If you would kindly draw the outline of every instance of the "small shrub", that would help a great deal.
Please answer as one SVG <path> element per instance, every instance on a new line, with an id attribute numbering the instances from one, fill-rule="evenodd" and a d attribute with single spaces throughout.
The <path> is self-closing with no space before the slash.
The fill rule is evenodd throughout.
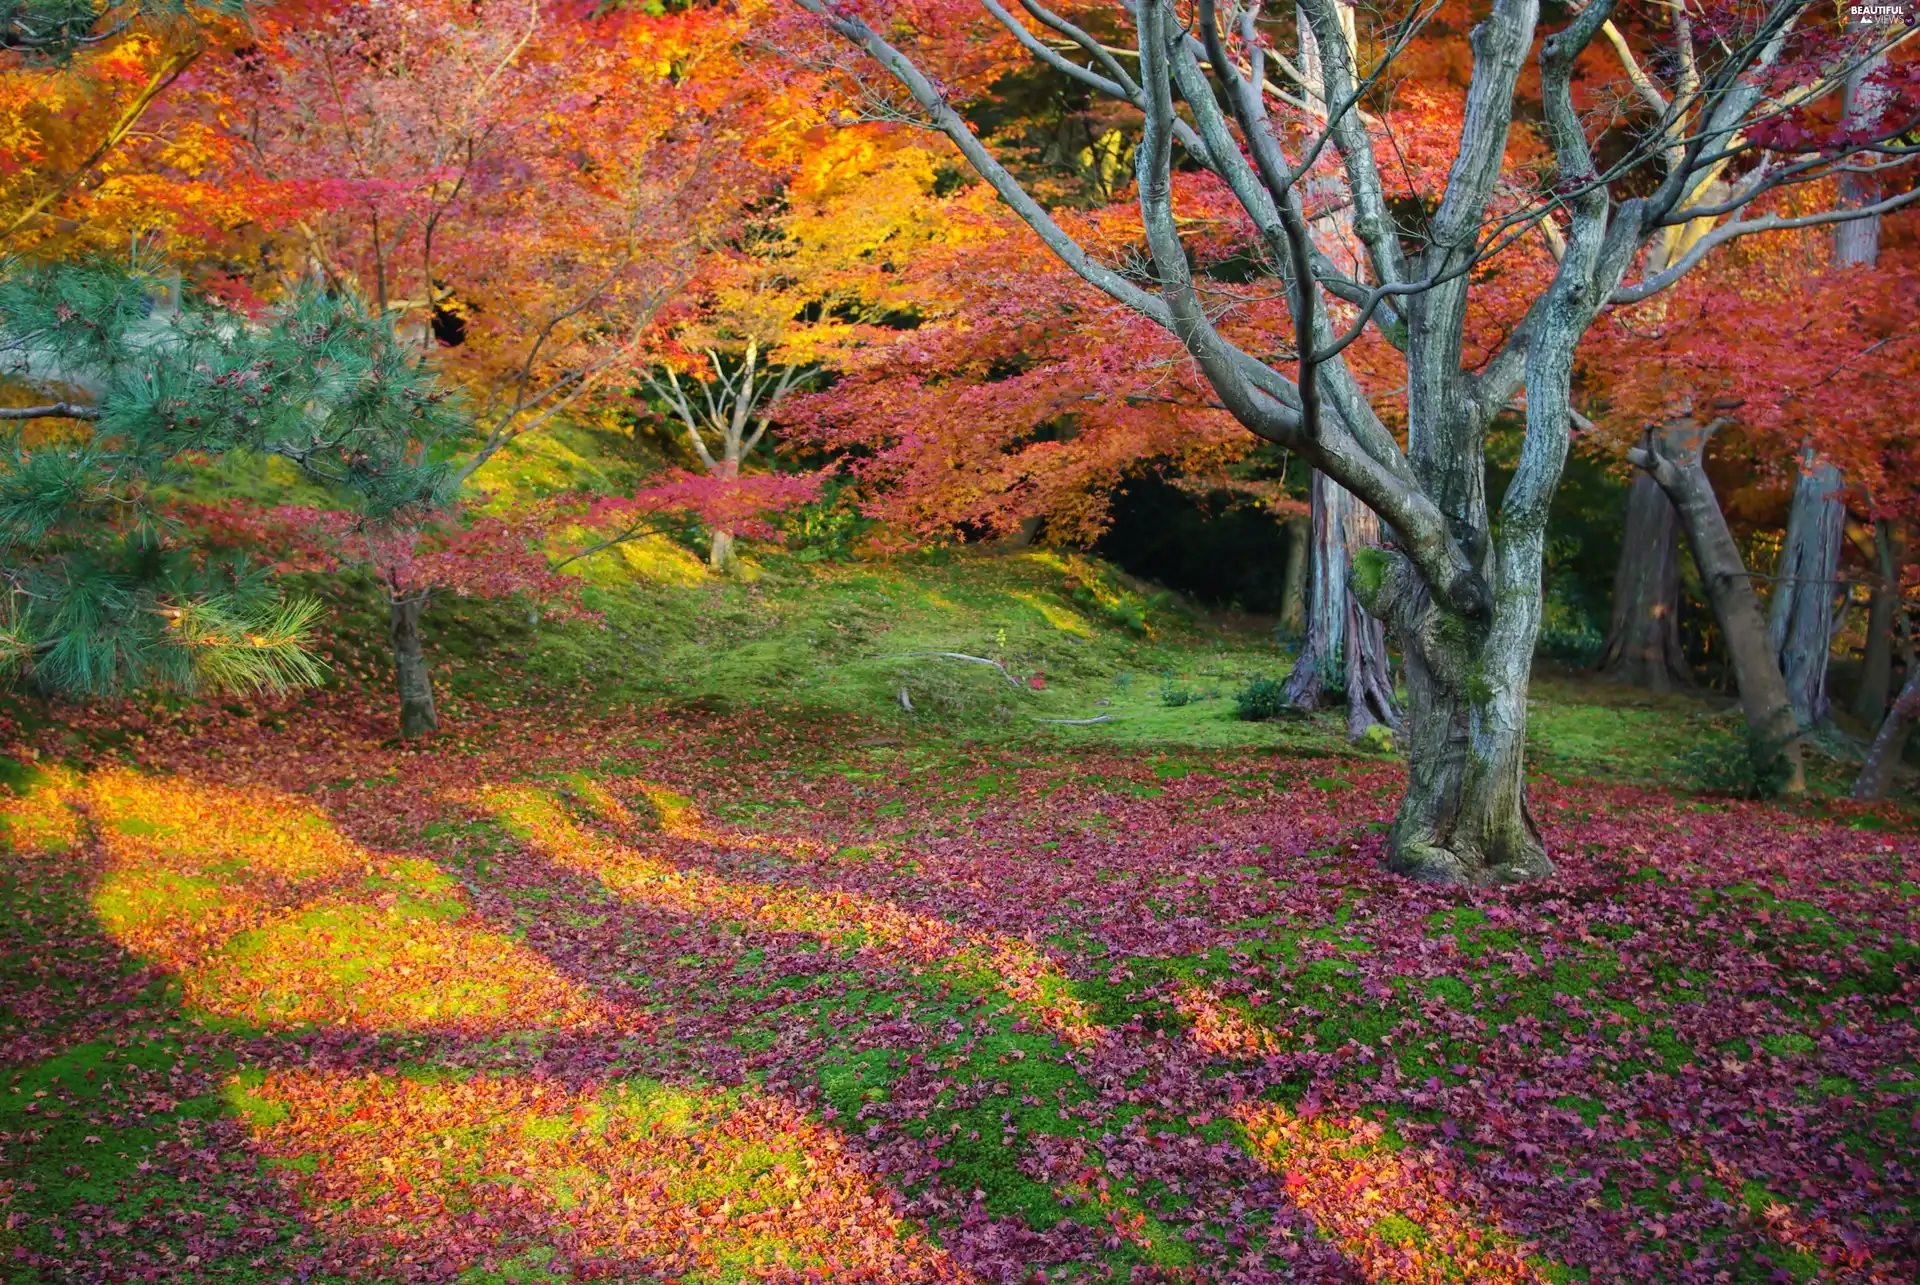
<path id="1" fill-rule="evenodd" d="M 843 486 L 830 483 L 819 500 L 790 510 L 782 516 L 780 523 L 786 546 L 798 560 L 805 562 L 833 561 L 845 562 L 854 560 L 856 543 L 876 524 L 862 513 L 852 492 Z"/>
<path id="2" fill-rule="evenodd" d="M 1780 747 L 1768 745 L 1753 738 L 1718 737 L 1695 747 L 1676 760 L 1676 765 L 1685 778 L 1692 782 L 1695 793 L 1736 798 L 1771 799 L 1780 796 L 1791 771 Z"/>
<path id="3" fill-rule="evenodd" d="M 1177 685 L 1170 681 L 1163 684 L 1159 691 L 1161 704 L 1169 708 L 1177 708 L 1217 698 L 1218 693 L 1211 690 L 1204 691 Z"/>
<path id="4" fill-rule="evenodd" d="M 1234 695 L 1235 715 L 1240 721 L 1262 721 L 1280 717 L 1289 711 L 1284 692 L 1284 684 L 1277 679 L 1262 678 L 1254 680 Z"/>
<path id="5" fill-rule="evenodd" d="M 1384 724 L 1375 723 L 1368 726 L 1356 740 L 1358 746 L 1367 750 L 1379 753 L 1392 753 L 1396 746 L 1395 734 L 1391 728 Z"/>
<path id="6" fill-rule="evenodd" d="M 1561 579 L 1550 583 L 1543 600 L 1541 625 L 1536 639 L 1535 654 L 1556 660 L 1578 669 L 1590 668 L 1597 664 L 1605 647 L 1605 634 L 1594 624 L 1594 617 L 1577 588 Z"/>

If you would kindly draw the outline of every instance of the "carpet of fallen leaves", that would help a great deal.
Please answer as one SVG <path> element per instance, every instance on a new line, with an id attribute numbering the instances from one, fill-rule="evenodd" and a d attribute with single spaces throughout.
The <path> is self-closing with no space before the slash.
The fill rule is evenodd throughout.
<path id="1" fill-rule="evenodd" d="M 14 751 L 35 764 L 4 799 L 4 1024 L 0 1026 L 0 1254 L 22 1281 L 832 1281 L 1909 1282 L 1920 1277 L 1919 842 L 1875 813 L 1828 817 L 1582 783 L 1538 782 L 1534 802 L 1561 873 L 1521 890 L 1435 890 L 1383 874 L 1380 836 L 1399 783 L 1391 762 L 860 743 L 858 730 L 755 714 L 508 718 L 425 747 L 398 747 L 349 701 L 317 701 L 298 719 L 93 717 L 91 753 L 49 734 Z"/>

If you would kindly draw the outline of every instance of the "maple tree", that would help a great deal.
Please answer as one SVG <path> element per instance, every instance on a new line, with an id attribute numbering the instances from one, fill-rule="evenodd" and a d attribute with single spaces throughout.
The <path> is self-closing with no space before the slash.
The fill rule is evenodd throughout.
<path id="1" fill-rule="evenodd" d="M 1129 11 L 1138 36 L 1132 69 L 1070 16 L 1027 3 L 1024 18 L 998 6 L 891 6 L 877 27 L 864 12 L 797 0 L 820 32 L 858 50 L 905 94 L 889 106 L 942 132 L 1059 261 L 1144 323 L 1175 337 L 1221 403 L 1249 430 L 1295 450 L 1359 497 L 1393 530 L 1393 547 L 1360 558 L 1354 582 L 1402 644 L 1412 705 L 1411 780 L 1395 833 L 1394 868 L 1450 882 L 1525 879 L 1552 869 L 1524 798 L 1525 687 L 1539 621 L 1544 522 L 1567 446 L 1574 353 L 1601 309 L 1662 292 L 1724 243 L 1762 230 L 1856 218 L 1878 206 L 1796 215 L 1763 212 L 1782 190 L 1826 176 L 1889 136 L 1886 130 L 1830 132 L 1811 144 L 1804 110 L 1839 97 L 1851 64 L 1878 41 L 1800 29 L 1804 3 L 1713 9 L 1714 41 L 1697 40 L 1690 20 L 1628 36 L 1612 25 L 1615 4 L 1591 4 L 1547 35 L 1530 0 L 1497 4 L 1475 28 L 1453 159 L 1426 215 L 1408 227 L 1395 215 L 1380 153 L 1392 126 L 1368 122 L 1361 103 L 1432 13 L 1417 9 L 1379 28 L 1380 53 L 1363 66 L 1350 57 L 1337 5 L 1310 0 L 1299 9 L 1324 61 L 1323 88 L 1335 107 L 1320 130 L 1267 90 L 1269 69 L 1287 67 L 1258 8 L 1200 3 L 1188 20 L 1157 1 Z M 1081 87 L 1141 113 L 1135 175 L 1151 270 L 1138 272 L 1044 208 L 985 145 L 936 79 L 940 47 L 919 37 L 957 23 L 993 26 Z M 1195 271 L 1183 223 L 1202 209 L 1251 229 L 1269 256 L 1257 292 L 1286 296 L 1290 328 L 1249 341 L 1215 318 L 1247 292 Z M 1368 333 L 1404 354 L 1407 445 L 1400 446 L 1347 354 Z M 1321 166 L 1336 170 L 1366 262 L 1342 265 L 1314 244 L 1308 178 Z M 1523 393 L 1528 434 L 1497 524 L 1488 511 L 1481 460 L 1488 425 Z M 1468 318 L 1475 277 L 1521 241 L 1551 252 L 1515 256 L 1511 273 L 1495 273 L 1508 327 L 1481 355 Z M 1674 76 L 1651 132 L 1614 110 L 1583 117 L 1578 102 L 1629 103 L 1654 47 Z M 1650 241 L 1708 218 L 1715 224 L 1685 252 L 1631 281 Z M 1535 63 L 1542 120 L 1536 129 L 1515 129 L 1520 73 Z M 1294 377 L 1265 355 L 1290 340 Z M 1619 185 L 1645 174 L 1649 185 L 1630 195 Z M 1598 55 L 1603 27 L 1617 57 Z M 1071 57 L 1036 32 L 1064 39 Z"/>
<path id="2" fill-rule="evenodd" d="M 740 77 L 741 41 L 752 14 L 693 9 L 663 16 L 548 3 L 493 1 L 379 7 L 296 5 L 259 15 L 249 52 L 203 70 L 178 115 L 218 126 L 219 157 L 202 182 L 237 192 L 253 213 L 242 233 L 266 268 L 252 286 L 269 291 L 307 282 L 358 295 L 461 394 L 469 429 L 451 467 L 449 506 L 393 519 L 358 513 L 365 534 L 343 539 L 328 523 L 316 533 L 340 555 L 369 566 L 386 599 L 403 735 L 422 735 L 438 725 L 419 630 L 434 591 L 493 592 L 544 581 L 540 574 L 458 575 L 454 559 L 421 551 L 474 550 L 491 534 L 502 566 L 520 567 L 528 558 L 525 522 L 475 522 L 460 515 L 460 490 L 512 443 L 586 404 L 635 362 L 657 314 L 693 280 L 701 262 L 785 161 L 781 140 L 751 127 L 783 92 L 778 80 Z"/>
<path id="3" fill-rule="evenodd" d="M 1907 213 L 1888 220 L 1889 250 L 1873 265 L 1839 261 L 1838 246 L 1809 232 L 1779 238 L 1702 277 L 1659 305 L 1621 310 L 1592 354 L 1608 405 L 1600 436 L 1632 450 L 1677 497 L 1707 590 L 1722 618 L 1743 691 L 1770 690 L 1774 709 L 1785 708 L 1794 730 L 1812 725 L 1825 715 L 1825 677 L 1847 511 L 1852 507 L 1872 523 L 1865 562 L 1874 591 L 1859 712 L 1870 725 L 1880 723 L 1886 702 L 1904 557 L 1896 558 L 1897 530 L 1915 501 L 1908 475 L 1909 428 L 1901 391 L 1916 374 L 1914 267 Z M 1717 434 L 1736 433 L 1766 461 L 1797 461 L 1790 515 L 1765 612 L 1703 467 L 1705 446 Z M 1764 740 L 1789 734 L 1787 717 L 1771 733 L 1749 710 L 1750 729 Z M 1662 470 L 1663 457 L 1684 471 Z"/>
<path id="4" fill-rule="evenodd" d="M 731 364 L 712 348 L 705 351 L 713 373 L 683 376 L 670 365 L 648 379 L 650 387 L 669 407 L 708 476 L 727 490 L 740 492 L 732 507 L 764 508 L 776 494 L 791 500 L 812 499 L 817 493 L 817 479 L 794 479 L 786 485 L 755 485 L 741 473 L 767 435 L 773 416 L 788 395 L 812 373 L 799 367 L 762 368 L 757 341 L 749 340 L 743 355 Z M 734 564 L 735 523 L 708 507 L 709 563 L 714 570 L 726 570 Z"/>

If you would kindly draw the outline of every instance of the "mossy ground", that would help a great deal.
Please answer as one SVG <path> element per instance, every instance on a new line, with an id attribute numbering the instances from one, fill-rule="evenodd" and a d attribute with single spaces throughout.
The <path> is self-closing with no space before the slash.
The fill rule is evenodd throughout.
<path id="1" fill-rule="evenodd" d="M 1212 793 L 1180 795 L 1194 809 L 1265 800 L 1259 779 L 1295 759 L 1320 759 L 1306 784 L 1323 811 L 1368 813 L 1346 771 L 1391 767 L 1391 747 L 1348 744 L 1337 713 L 1245 723 L 1233 715 L 1237 689 L 1287 672 L 1288 650 L 1263 629 L 1224 628 L 1091 559 L 1056 551 L 946 551 L 845 562 L 757 548 L 736 575 L 712 575 L 693 550 L 660 536 L 579 564 L 590 619 L 552 619 L 535 604 L 440 599 L 427 616 L 429 649 L 450 731 L 504 709 L 568 718 L 612 707 L 745 713 L 807 731 L 808 748 L 762 779 L 756 749 L 716 729 L 701 752 L 754 785 L 715 796 L 713 820 L 744 830 L 805 834 L 824 822 L 793 782 L 832 778 L 885 797 L 870 812 L 833 815 L 834 862 L 917 877 L 913 844 L 932 844 L 994 817 L 1038 815 L 1036 773 L 1150 803 L 1204 776 Z M 769 956 L 748 920 L 688 921 L 666 939 L 620 917 L 618 895 L 591 879 L 527 879 L 520 835 L 472 817 L 435 817 L 412 832 L 408 859 L 356 885 L 352 904 L 313 908 L 231 937 L 222 954 L 236 985 L 288 954 L 320 972 L 310 1002 L 338 1002 L 403 959 L 381 933 L 457 920 L 468 904 L 487 904 L 501 939 L 532 949 L 570 941 L 632 991 L 670 993 L 677 965 L 730 961 L 707 979 L 731 1048 L 752 1065 L 797 1041 L 819 1055 L 800 1071 L 825 1118 L 851 1134 L 881 1123 L 938 1149 L 941 1183 L 1036 1232 L 1132 1219 L 1096 1259 L 1048 1279 L 1110 1280 L 1195 1266 L 1189 1222 L 1218 1218 L 1167 1180 L 1107 1181 L 1114 1135 L 1147 1118 L 1161 1146 L 1223 1147 L 1286 1159 L 1325 1144 L 1364 1166 L 1403 1150 L 1402 1129 L 1439 1124 L 1440 1113 L 1380 1107 L 1355 1126 L 1268 1144 L 1221 1116 L 1138 1107 L 1092 1109 L 1105 1089 L 1063 1056 L 1039 1013 L 1070 1003 L 1113 1030 L 1181 1035 L 1196 1021 L 1168 997 L 1184 986 L 1215 987 L 1221 1012 L 1323 1049 L 1380 1047 L 1382 1059 L 1341 1072 L 1359 1090 L 1390 1059 L 1402 1080 L 1471 1085 L 1482 1050 L 1454 1036 L 1389 1048 L 1384 1039 L 1434 1005 L 1532 1031 L 1551 1057 L 1587 1030 L 1568 1005 L 1588 1003 L 1645 1054 L 1611 1066 L 1610 1091 L 1694 1057 L 1666 1023 L 1607 998 L 1621 960 L 1605 932 L 1554 959 L 1469 905 L 1433 915 L 1423 932 L 1462 961 L 1448 975 L 1380 988 L 1351 963 L 1381 946 L 1338 905 L 1318 923 L 1250 923 L 1242 946 L 1160 954 L 1111 952 L 1066 932 L 1040 944 L 1088 965 L 1013 999 L 965 959 L 872 975 L 859 927 Z M 0 1252 L 66 1253 L 85 1238 L 148 1237 L 152 1269 L 178 1281 L 347 1280 L 315 1266 L 316 1241 L 281 1180 L 320 1167 L 322 1154 L 260 1156 L 244 1140 L 286 1123 L 287 1103 L 266 1093 L 262 1067 L 299 1063 L 317 1035 L 270 1002 L 224 1020 L 190 1004 L 179 981 L 112 942 L 119 921 L 204 912 L 188 880 L 160 898 L 101 900 L 83 863 L 61 863 L 44 835 L 15 821 L 0 890 L 5 1037 L 19 1050 L 0 1101 L 6 1209 Z M 1671 784 L 1681 754 L 1736 730 L 1733 710 L 1700 697 L 1647 695 L 1544 669 L 1532 690 L 1529 761 L 1543 777 Z M 661 1079 L 617 1065 L 580 1116 L 521 1122 L 532 1152 L 578 1128 L 606 1131 L 613 1097 L 657 1131 L 719 1149 L 680 1196 L 755 1211 L 778 1203 L 798 1156 L 716 1133 L 734 1085 Z M 578 429 L 506 458 L 492 480 L 504 491 L 537 494 L 616 481 L 629 466 L 606 435 Z M 395 1033 L 369 1041 L 362 1055 L 423 1084 L 472 1079 L 476 1060 L 537 1065 L 556 1044 L 540 1031 L 452 1047 Z M 333 683 L 378 708 L 387 668 L 372 592 L 350 580 L 307 582 L 334 606 Z M 1848 935 L 1815 907 L 1733 887 L 1714 896 L 1769 915 L 1777 955 L 1848 947 Z M 1801 1207 L 1800 1195 L 1678 1170 L 1599 1198 L 1662 1215 L 1665 1185 L 1698 1182 L 1750 1214 Z M 1803 1024 L 1763 1049 L 1785 1063 L 1810 1056 L 1834 987 L 1788 978 L 1772 1002 Z M 469 1285 L 571 1279 L 552 1245 L 532 1244 L 459 1274 Z M 1448 1278 L 1440 1229 L 1385 1205 L 1362 1234 L 1385 1246 L 1431 1252 Z M 1819 1263 L 1786 1242 L 1742 1261 L 1740 1280 L 1812 1279 Z M 1893 996 L 1919 960 L 1896 951 L 1866 951 L 1857 991 Z M 98 719 L 51 742 L 74 754 L 139 752 L 131 734 Z M 685 1280 L 743 1281 L 768 1260 L 749 1237 Z M 563 1212 L 594 1203 L 595 1173 L 560 1165 L 540 1179 Z M 134 1113 L 103 1101 L 131 1084 L 194 1086 L 163 1109 Z M 190 1260 L 194 1233 L 256 1231 L 249 1254 Z M 587 765 L 604 782 L 647 771 L 644 738 Z M 1884 1160 L 1897 1111 L 1849 1141 L 1864 1162 Z M 0 777 L 22 799 L 48 784 L 28 763 L 0 760 Z M 244 711 L 270 736 L 299 720 L 297 704 Z M 1185 876 L 1170 868 L 1146 910 L 1176 913 Z M 567 792 L 556 774 L 529 769 L 487 783 Z M 1085 1170 L 1040 1174 L 1037 1147 L 1086 1156 Z M 1920 1094 L 1914 1066 L 1887 1066 L 1876 1091 Z M 331 783 L 340 790 L 379 789 L 400 777 L 374 767 Z M 1571 1095 L 1555 1105 L 1592 1123 L 1607 1113 L 1597 1096 Z M 130 818 L 116 833 L 164 840 L 168 820 Z M 875 1034 L 906 1007 L 918 1033 L 895 1044 Z M 1297 1108 L 1311 1088 L 1305 1079 L 1270 1089 L 1275 1105 Z M 176 1163 L 181 1147 L 219 1157 L 198 1176 Z M 1546 1254 L 1533 1264 L 1543 1280 L 1583 1277 Z M 19 703 L 21 722 L 45 729 L 58 712 Z M 1830 1075 L 1819 1090 L 1839 1100 L 1863 1087 Z M 1828 793 L 1845 784 L 1838 764 L 1815 773 Z M 904 835 L 895 820 L 914 810 L 930 820 Z M 295 951 L 289 939 L 325 936 L 326 949 Z M 766 876 L 785 877 L 778 854 L 760 853 Z M 1096 812 L 1082 826 L 1096 837 L 1114 824 Z M 888 1114 L 910 1088 L 917 1116 Z M 453 1152 L 465 1133 L 423 1134 Z M 129 1122 L 103 1135 L 97 1122 L 119 1111 Z"/>

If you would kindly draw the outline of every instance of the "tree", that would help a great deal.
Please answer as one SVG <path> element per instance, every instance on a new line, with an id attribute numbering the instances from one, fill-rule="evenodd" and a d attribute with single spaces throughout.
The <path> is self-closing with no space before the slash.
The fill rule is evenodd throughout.
<path id="1" fill-rule="evenodd" d="M 1809 445 L 1803 449 L 1784 542 L 1775 575 L 1769 613 L 1770 640 L 1784 673 L 1796 717 L 1807 727 L 1825 721 L 1829 707 L 1826 678 L 1832 643 L 1834 606 L 1847 515 L 1841 470 Z M 1846 81 L 1843 125 L 1870 130 L 1879 125 L 1880 105 L 1888 95 L 1882 82 L 1886 59 L 1883 52 L 1854 66 Z M 1874 215 L 1838 224 L 1834 230 L 1833 259 L 1836 266 L 1871 268 L 1878 259 L 1879 217 Z M 1838 175 L 1840 201 L 1857 209 L 1871 206 L 1878 194 L 1874 177 L 1855 166 Z"/>
<path id="2" fill-rule="evenodd" d="M 1794 711 L 1785 680 L 1769 642 L 1765 617 L 1740 553 L 1704 468 L 1706 444 L 1725 421 L 1715 420 L 1703 425 L 1685 420 L 1668 425 L 1657 443 L 1650 432 L 1644 445 L 1629 451 L 1630 461 L 1650 475 L 1671 500 L 1686 531 L 1700 576 L 1727 644 L 1735 674 L 1755 766 L 1766 771 L 1784 755 L 1787 770 L 1786 793 L 1804 793 L 1805 783 L 1800 741 L 1802 727 Z"/>
<path id="3" fill-rule="evenodd" d="M 1498 0 L 1470 36 L 1473 64 L 1448 177 L 1414 226 L 1401 226 L 1382 176 L 1392 122 L 1369 123 L 1360 108 L 1434 11 L 1417 9 L 1381 31 L 1379 65 L 1361 69 L 1348 55 L 1333 0 L 1306 0 L 1300 7 L 1325 62 L 1324 87 L 1334 108 L 1324 129 L 1305 129 L 1268 85 L 1268 69 L 1283 66 L 1258 11 L 1199 0 L 1188 26 L 1165 0 L 1142 0 L 1130 9 L 1137 35 L 1130 65 L 1070 17 L 1022 0 L 1026 18 L 982 0 L 984 15 L 1060 73 L 1141 113 L 1135 172 L 1148 256 L 1127 271 L 1069 232 L 983 144 L 927 69 L 938 50 L 915 44 L 920 31 L 961 25 L 945 7 L 892 7 L 878 28 L 854 9 L 796 0 L 818 25 L 874 62 L 910 100 L 891 105 L 941 131 L 1059 260 L 1121 305 L 1175 337 L 1233 418 L 1256 434 L 1294 450 L 1364 501 L 1392 530 L 1393 546 L 1357 556 L 1352 578 L 1366 605 L 1401 641 L 1412 705 L 1409 784 L 1392 837 L 1392 867 L 1426 880 L 1510 882 L 1552 869 L 1526 804 L 1524 761 L 1527 674 L 1540 617 L 1543 529 L 1568 442 L 1571 382 L 1577 346 L 1602 307 L 1663 291 L 1723 243 L 1795 219 L 1833 223 L 1886 205 L 1795 215 L 1761 212 L 1785 188 L 1821 177 L 1874 143 L 1855 136 L 1807 147 L 1805 105 L 1831 101 L 1862 48 L 1812 30 L 1804 0 L 1714 10 L 1714 39 L 1695 40 L 1690 17 L 1635 43 L 1613 31 L 1620 69 L 1607 76 L 1589 50 L 1616 12 L 1612 0 L 1592 2 L 1538 43 L 1539 162 L 1530 175 L 1512 164 L 1519 77 L 1536 44 L 1536 0 Z M 1189 186 L 1227 195 L 1268 252 L 1263 291 L 1284 283 L 1295 377 L 1267 358 L 1283 339 L 1238 343 L 1218 321 L 1236 292 L 1195 274 L 1178 207 Z M 1470 294 L 1523 238 L 1544 240 L 1554 261 L 1542 280 L 1502 272 L 1495 289 L 1520 296 L 1519 323 L 1476 365 L 1466 355 Z M 1352 272 L 1313 248 L 1304 178 L 1336 156 L 1367 263 Z M 1408 446 L 1395 440 L 1345 354 L 1367 330 L 1404 352 Z M 1527 437 L 1496 524 L 1485 496 L 1484 446 L 1489 425 L 1524 391 Z M 1620 104 L 1644 81 L 1665 105 L 1654 121 L 1616 130 L 1614 111 L 1587 120 L 1575 100 L 1576 63 L 1590 103 L 1617 84 Z M 1665 229 L 1711 217 L 1716 226 L 1654 276 L 1628 281 L 1643 248 Z M 1175 182 L 1175 145 L 1200 179 Z M 1702 199 L 1716 177 L 1729 193 Z M 1661 60 L 1646 68 L 1657 35 Z"/>
<path id="4" fill-rule="evenodd" d="M 361 294 L 423 360 L 430 354 L 460 391 L 471 418 L 463 451 L 449 460 L 448 507 L 396 524 L 367 511 L 361 547 L 385 596 L 405 735 L 428 733 L 438 724 L 419 641 L 421 617 L 439 586 L 421 579 L 451 564 L 415 555 L 420 544 L 459 543 L 468 527 L 453 505 L 498 453 L 579 406 L 635 363 L 662 308 L 688 287 L 705 254 L 734 230 L 784 152 L 744 132 L 776 92 L 740 72 L 743 16 L 696 9 L 660 18 L 632 11 L 601 13 L 534 0 L 432 0 L 416 5 L 286 10 L 261 23 L 257 49 L 211 74 L 192 110 L 223 122 L 228 161 L 209 176 L 249 191 L 264 235 L 283 289 L 303 280 Z"/>
<path id="5" fill-rule="evenodd" d="M 567 559 L 555 564 L 544 549 L 561 517 L 559 502 L 525 507 L 505 517 L 478 511 L 475 505 L 444 501 L 424 510 L 424 520 L 370 521 L 365 509 L 324 509 L 289 504 L 268 509 L 236 502 L 191 506 L 189 516 L 212 540 L 245 548 L 274 548 L 280 569 L 364 575 L 375 579 L 389 604 L 399 604 L 390 636 L 401 736 L 414 738 L 438 729 L 439 715 L 419 621 L 428 599 L 434 593 L 485 599 L 523 598 L 538 602 L 553 616 L 582 617 L 577 579 L 559 574 Z"/>
<path id="6" fill-rule="evenodd" d="M 279 600 L 258 569 L 185 538 L 164 509 L 162 488 L 190 476 L 199 462 L 238 450 L 283 457 L 359 501 L 365 512 L 385 518 L 438 504 L 451 480 L 431 449 L 460 428 L 432 376 L 352 297 L 302 291 L 258 321 L 188 294 L 156 312 L 155 294 L 179 292 L 149 270 L 67 264 L 30 267 L 13 263 L 0 273 L 0 334 L 10 383 L 57 393 L 58 399 L 0 410 L 0 546 L 7 550 L 8 614 L 0 636 L 0 667 L 50 690 L 100 696 L 143 686 L 278 687 L 317 680 L 319 670 L 307 649 L 316 605 Z"/>
<path id="7" fill-rule="evenodd" d="M 711 478 L 724 482 L 737 482 L 743 467 L 766 436 L 774 412 L 789 393 L 808 376 L 801 368 L 761 369 L 757 342 L 749 340 L 744 356 L 730 365 L 712 348 L 706 351 L 713 373 L 711 378 L 688 379 L 684 385 L 678 372 L 668 365 L 662 375 L 648 378 L 651 388 L 667 403 L 685 430 L 688 442 Z M 734 565 L 734 530 L 723 524 L 709 531 L 709 565 L 715 570 L 724 570 Z"/>

